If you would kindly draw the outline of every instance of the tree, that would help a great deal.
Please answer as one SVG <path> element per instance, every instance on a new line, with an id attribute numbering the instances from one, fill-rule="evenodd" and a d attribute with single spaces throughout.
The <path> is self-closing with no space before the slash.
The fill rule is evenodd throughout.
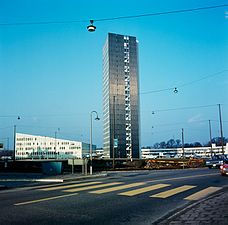
<path id="1" fill-rule="evenodd" d="M 202 144 L 199 142 L 194 142 L 193 145 L 193 147 L 202 147 Z"/>
<path id="2" fill-rule="evenodd" d="M 218 146 L 221 145 L 221 139 L 222 141 L 221 137 L 215 137 L 213 138 L 212 139 L 212 143 L 214 143 Z M 223 144 L 226 144 L 228 142 L 228 138 L 227 140 L 224 136 L 223 139 Z"/>
<path id="3" fill-rule="evenodd" d="M 166 142 L 164 141 L 162 142 L 160 142 L 160 146 L 158 147 L 162 148 L 166 148 Z"/>
<path id="4" fill-rule="evenodd" d="M 156 143 L 152 146 L 156 149 L 162 148 L 160 149 L 169 148 L 178 148 L 182 147 L 182 144 L 180 139 L 174 140 L 175 139 L 171 139 L 167 141 L 168 142 L 163 141 L 159 143 Z M 204 146 L 206 147 L 210 146 L 210 142 L 207 143 L 203 145 L 199 142 L 195 142 L 193 143 L 186 143 L 185 142 L 184 147 L 189 147 L 187 148 L 194 147 L 200 147 Z M 212 143 L 216 144 L 216 146 L 221 146 L 221 137 L 215 137 L 213 138 L 212 139 Z M 224 147 L 228 142 L 228 138 L 225 138 L 224 136 L 223 141 Z"/>
<path id="5" fill-rule="evenodd" d="M 167 148 L 171 148 L 175 147 L 175 140 L 174 139 L 170 139 L 169 141 L 168 139 L 166 146 Z"/>
<path id="6" fill-rule="evenodd" d="M 185 143 L 184 146 L 185 148 L 189 148 L 194 147 L 192 143 Z"/>
<path id="7" fill-rule="evenodd" d="M 176 148 L 181 147 L 181 141 L 182 140 L 178 139 L 176 141 L 176 147 L 178 147 Z"/>
<path id="8" fill-rule="evenodd" d="M 155 143 L 153 147 L 156 149 L 159 149 L 160 145 L 159 143 Z"/>

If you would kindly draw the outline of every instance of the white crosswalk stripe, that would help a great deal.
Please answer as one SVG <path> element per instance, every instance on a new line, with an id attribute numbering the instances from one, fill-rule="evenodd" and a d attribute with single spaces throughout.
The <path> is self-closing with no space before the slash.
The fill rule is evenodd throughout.
<path id="1" fill-rule="evenodd" d="M 220 187 L 210 187 L 206 188 L 189 196 L 183 199 L 188 200 L 199 200 L 217 191 L 223 189 Z"/>
<path id="2" fill-rule="evenodd" d="M 167 198 L 169 197 L 180 193 L 191 189 L 197 187 L 195 186 L 188 185 L 184 185 L 176 188 L 174 188 L 170 190 L 158 193 L 154 195 L 149 196 L 151 197 L 160 198 Z"/>
<path id="3" fill-rule="evenodd" d="M 92 185 L 99 184 L 103 182 L 88 182 L 86 183 L 81 183 L 66 185 L 64 185 L 52 187 L 42 188 L 38 190 L 46 191 L 50 191 L 57 190 L 66 189 L 78 187 Z"/>
<path id="4" fill-rule="evenodd" d="M 137 189 L 133 190 L 120 193 L 117 195 L 128 196 L 133 196 L 145 193 L 151 191 L 162 188 L 170 186 L 170 184 L 158 184 L 150 186 Z"/>
<path id="5" fill-rule="evenodd" d="M 135 183 L 123 185 L 115 187 L 107 188 L 94 191 L 88 192 L 91 193 L 98 194 L 102 194 L 111 192 L 121 190 L 130 188 L 140 186 L 146 184 L 143 182 L 138 182 L 140 183 Z"/>
<path id="6" fill-rule="evenodd" d="M 122 182 L 111 182 L 113 183 L 109 183 L 96 185 L 89 186 L 76 188 L 64 190 L 64 192 L 75 192 L 88 190 L 92 189 L 96 189 L 105 187 L 117 185 L 122 184 Z"/>

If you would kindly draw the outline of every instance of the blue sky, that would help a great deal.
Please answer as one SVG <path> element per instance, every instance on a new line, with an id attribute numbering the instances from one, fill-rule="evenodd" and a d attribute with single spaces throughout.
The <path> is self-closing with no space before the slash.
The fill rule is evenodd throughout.
<path id="1" fill-rule="evenodd" d="M 212 120 L 212 136 L 219 136 L 218 109 L 217 104 L 222 104 L 222 112 L 224 136 L 228 137 L 228 104 L 227 100 L 228 92 L 228 59 L 228 21 L 225 17 L 228 7 L 202 11 L 122 20 L 94 22 L 98 29 L 93 33 L 87 32 L 86 27 L 91 19 L 107 18 L 111 17 L 142 14 L 223 4 L 228 2 L 224 0 L 187 0 L 166 0 L 152 1 L 148 0 L 136 1 L 108 1 L 39 0 L 35 1 L 23 0 L 0 0 L 0 24 L 9 23 L 53 21 L 82 20 L 89 21 L 75 23 L 34 25 L 0 26 L 0 81 L 1 91 L 0 100 L 1 104 L 0 117 L 0 141 L 4 141 L 9 137 L 12 144 L 13 132 L 13 125 L 17 124 L 18 132 L 40 135 L 53 136 L 59 127 L 58 137 L 89 142 L 90 112 L 95 109 L 102 118 L 102 48 L 108 32 L 131 35 L 136 36 L 139 42 L 139 53 L 140 89 L 141 93 L 178 87 L 179 92 L 175 94 L 170 90 L 145 94 L 140 94 L 141 124 L 141 146 L 150 145 L 172 138 L 181 139 L 181 128 L 185 129 L 185 142 L 192 142 L 199 141 L 203 143 L 207 142 L 209 138 L 208 119 Z M 101 147 L 103 142 L 102 131 L 102 120 L 93 122 L 94 143 Z M 165 110 L 186 107 L 212 105 L 208 107 L 202 107 L 185 110 Z M 18 115 L 22 116 L 20 120 L 16 120 Z"/>

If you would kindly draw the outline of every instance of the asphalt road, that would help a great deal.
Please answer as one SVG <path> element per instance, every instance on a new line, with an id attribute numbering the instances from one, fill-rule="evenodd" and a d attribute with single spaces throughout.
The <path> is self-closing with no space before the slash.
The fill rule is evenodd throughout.
<path id="1" fill-rule="evenodd" d="M 162 171 L 133 172 L 111 173 L 108 177 L 77 181 L 66 182 L 59 184 L 44 184 L 41 186 L 37 186 L 0 191 L 0 224 L 8 225 L 9 224 L 37 224 L 41 225 L 50 224 L 76 224 L 81 225 L 86 224 L 96 225 L 100 224 L 109 225 L 135 224 L 139 225 L 150 224 L 165 215 L 189 204 L 217 191 L 221 190 L 224 186 L 228 185 L 228 177 L 221 176 L 216 169 L 212 170 L 205 168 L 201 169 Z"/>

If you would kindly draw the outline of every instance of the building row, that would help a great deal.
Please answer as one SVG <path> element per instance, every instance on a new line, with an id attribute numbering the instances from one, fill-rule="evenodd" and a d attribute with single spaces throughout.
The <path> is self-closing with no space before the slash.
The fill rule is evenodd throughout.
<path id="1" fill-rule="evenodd" d="M 228 143 L 224 146 L 222 151 L 222 147 L 221 146 L 217 146 L 214 144 L 213 143 L 211 147 L 197 147 L 183 148 L 185 149 L 179 148 L 157 149 L 149 148 L 142 148 L 141 151 L 141 158 L 144 159 L 166 158 L 178 158 L 183 157 L 183 156 L 187 158 L 194 157 L 208 158 L 212 156 L 212 155 L 216 155 L 223 154 L 223 152 L 224 149 L 224 154 L 228 154 Z"/>
<path id="2" fill-rule="evenodd" d="M 16 147 L 15 156 L 17 160 L 22 159 L 63 159 L 76 158 L 80 159 L 85 158 L 89 158 L 90 154 L 90 144 L 82 142 L 55 138 L 51 137 L 32 135 L 28 134 L 16 133 L 15 146 Z M 207 158 L 212 156 L 210 155 L 217 155 L 223 153 L 221 146 L 217 146 L 213 143 L 211 147 L 198 147 L 184 148 L 184 152 L 182 148 L 157 149 L 147 148 L 142 148 L 140 158 L 144 159 L 165 158 L 179 158 L 183 156 L 187 158 L 194 157 L 198 157 Z M 96 149 L 96 145 L 92 145 L 92 153 L 93 157 L 102 158 L 111 158 L 106 155 L 104 149 Z M 228 155 L 228 142 L 224 148 L 224 153 Z M 116 158 L 121 158 L 117 156 Z"/>

